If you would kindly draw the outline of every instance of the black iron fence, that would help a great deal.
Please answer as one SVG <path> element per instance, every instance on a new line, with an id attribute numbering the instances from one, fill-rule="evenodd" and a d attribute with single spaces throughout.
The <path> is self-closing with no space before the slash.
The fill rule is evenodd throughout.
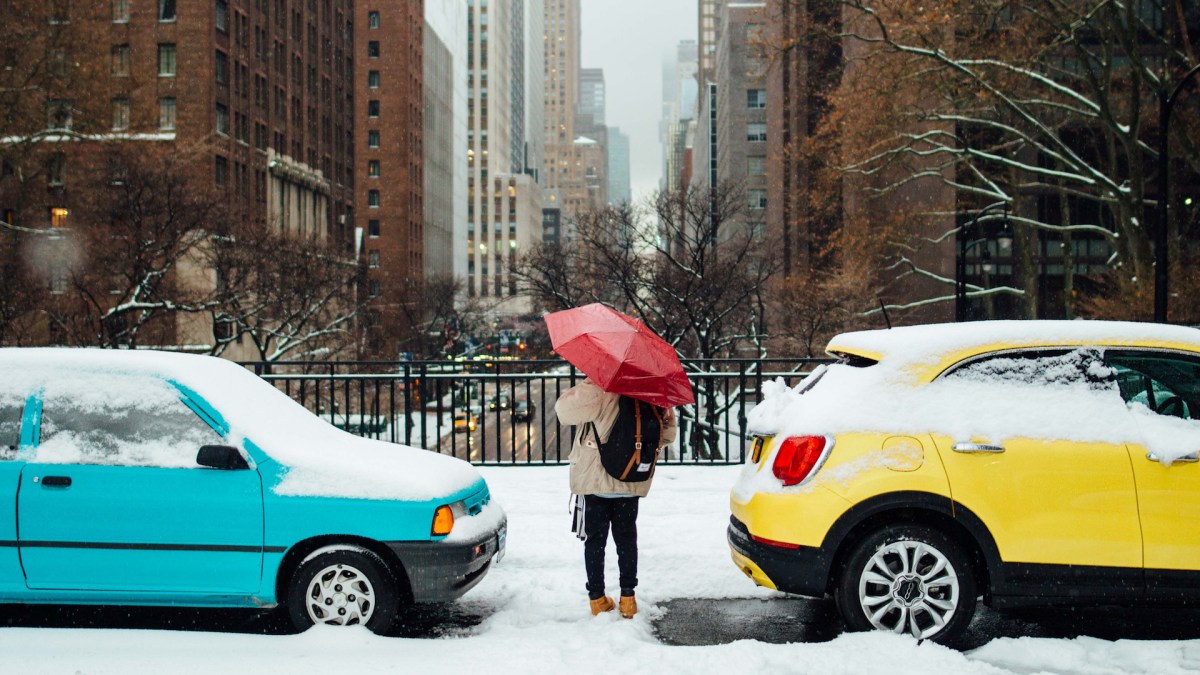
<path id="1" fill-rule="evenodd" d="M 557 397 L 585 376 L 564 361 L 477 361 L 363 362 L 255 362 L 242 364 L 333 425 L 360 436 L 438 451 L 482 465 L 557 464 L 567 462 L 574 428 L 561 426 L 552 410 Z M 696 404 L 679 407 L 680 439 L 659 461 L 674 464 L 734 464 L 743 462 L 748 441 L 747 412 L 761 400 L 761 383 L 781 377 L 792 385 L 826 359 L 725 359 L 688 361 L 687 366 L 696 396 Z"/>

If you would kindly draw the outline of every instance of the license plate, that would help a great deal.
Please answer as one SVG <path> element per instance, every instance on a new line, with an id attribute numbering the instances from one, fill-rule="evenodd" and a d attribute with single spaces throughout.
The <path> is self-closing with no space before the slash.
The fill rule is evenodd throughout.
<path id="1" fill-rule="evenodd" d="M 499 529 L 497 537 L 497 551 L 493 559 L 495 563 L 501 562 L 505 555 L 506 549 L 506 527 Z"/>

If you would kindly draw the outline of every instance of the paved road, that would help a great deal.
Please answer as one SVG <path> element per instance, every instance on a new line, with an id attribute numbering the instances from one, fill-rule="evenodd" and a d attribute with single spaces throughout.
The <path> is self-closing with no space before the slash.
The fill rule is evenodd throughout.
<path id="1" fill-rule="evenodd" d="M 721 644 L 747 639 L 770 643 L 821 642 L 835 638 L 843 629 L 831 602 L 779 596 L 771 599 L 676 599 L 662 603 L 663 615 L 655 623 L 655 634 L 663 644 L 695 646 Z M 1003 613 L 984 608 L 976 616 L 959 648 L 971 649 L 999 637 L 1073 638 L 1083 635 L 1103 639 L 1173 640 L 1200 639 L 1200 608 L 1122 608 L 1103 607 L 1079 610 L 1045 609 Z M 104 608 L 41 606 L 7 606 L 0 608 L 0 626 L 118 628 L 186 630 L 260 634 L 285 634 L 291 632 L 290 623 L 277 613 L 231 610 Z M 391 632 L 395 637 L 422 638 L 450 638 L 470 636 L 496 610 L 485 603 L 468 599 L 448 605 L 422 607 L 408 614 Z"/>

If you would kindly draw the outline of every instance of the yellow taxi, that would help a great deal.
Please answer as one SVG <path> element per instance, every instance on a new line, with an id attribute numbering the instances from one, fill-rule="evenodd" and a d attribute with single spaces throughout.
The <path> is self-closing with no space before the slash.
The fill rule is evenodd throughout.
<path id="1" fill-rule="evenodd" d="M 834 337 L 826 350 L 839 361 L 821 368 L 793 388 L 780 381 L 764 387 L 764 400 L 749 415 L 755 443 L 733 491 L 728 539 L 735 565 L 758 585 L 810 597 L 832 596 L 847 629 L 891 631 L 951 643 L 970 621 L 979 600 L 998 608 L 1045 605 L 1200 602 L 1200 330 L 1178 326 L 1096 321 L 1023 321 L 933 325 L 849 333 Z"/>

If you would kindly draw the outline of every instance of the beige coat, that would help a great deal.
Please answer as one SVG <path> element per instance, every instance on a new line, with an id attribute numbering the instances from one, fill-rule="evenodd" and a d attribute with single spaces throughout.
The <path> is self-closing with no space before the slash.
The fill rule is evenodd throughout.
<path id="1" fill-rule="evenodd" d="M 601 463 L 596 440 L 591 433 L 584 434 L 582 425 L 592 421 L 601 439 L 607 439 L 619 411 L 619 395 L 604 391 L 588 378 L 562 394 L 555 405 L 555 411 L 561 424 L 578 426 L 570 457 L 570 487 L 573 494 L 626 494 L 643 497 L 648 493 L 652 480 L 637 483 L 623 482 L 609 475 Z M 676 439 L 677 427 L 673 410 L 668 409 L 660 443 L 667 446 Z"/>

